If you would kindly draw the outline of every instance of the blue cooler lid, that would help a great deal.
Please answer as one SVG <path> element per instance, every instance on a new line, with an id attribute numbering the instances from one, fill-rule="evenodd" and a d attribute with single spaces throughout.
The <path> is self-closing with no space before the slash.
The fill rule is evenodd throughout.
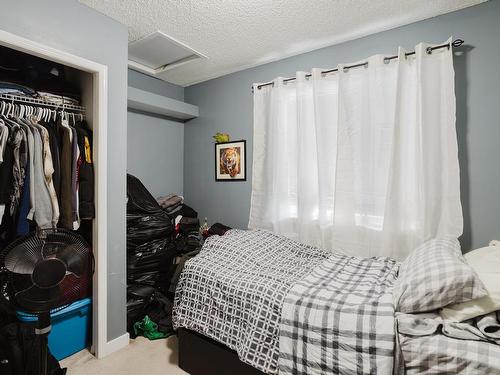
<path id="1" fill-rule="evenodd" d="M 66 314 L 73 311 L 78 310 L 91 304 L 92 300 L 91 298 L 84 298 L 73 303 L 62 309 L 58 310 L 57 309 L 51 310 L 51 318 L 54 318 L 63 314 Z M 38 320 L 37 316 L 33 314 L 20 311 L 16 311 L 16 314 L 19 319 L 24 322 L 34 322 Z"/>

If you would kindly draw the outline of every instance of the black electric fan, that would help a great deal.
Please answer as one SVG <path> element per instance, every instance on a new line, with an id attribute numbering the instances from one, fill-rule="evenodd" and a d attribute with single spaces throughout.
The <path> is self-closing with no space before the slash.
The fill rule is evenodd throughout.
<path id="1" fill-rule="evenodd" d="M 72 231 L 61 229 L 45 229 L 36 231 L 18 239 L 5 248 L 0 255 L 0 266 L 6 276 L 2 289 L 5 298 L 14 309 L 36 315 L 38 319 L 35 332 L 40 341 L 39 349 L 39 375 L 47 375 L 47 337 L 51 330 L 50 313 L 59 310 L 80 299 L 87 297 L 90 291 L 91 278 L 93 271 L 93 259 L 90 247 L 80 235 Z"/>

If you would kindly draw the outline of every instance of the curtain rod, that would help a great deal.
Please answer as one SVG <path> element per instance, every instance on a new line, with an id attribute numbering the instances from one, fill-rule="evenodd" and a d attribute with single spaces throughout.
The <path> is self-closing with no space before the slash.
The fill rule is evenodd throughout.
<path id="1" fill-rule="evenodd" d="M 446 48 L 450 49 L 451 47 L 455 48 L 461 46 L 465 41 L 461 39 L 457 39 L 453 41 L 453 42 L 426 48 L 426 53 L 431 54 L 435 50 L 439 49 Z M 365 62 L 343 67 L 344 71 L 346 71 L 349 69 L 364 66 L 368 66 L 368 62 Z M 397 54 L 393 56 L 385 57 L 383 62 L 387 63 L 399 57 Z M 259 90 L 263 87 L 268 86 L 274 86 L 274 82 L 267 82 L 269 83 L 264 83 L 257 86 Z M 339 71 L 337 68 L 326 70 L 321 72 L 321 74 L 326 74 Z M 283 82 L 289 82 L 297 79 L 295 76 L 290 78 L 283 79 Z M 406 53 L 405 52 L 405 57 L 413 55 L 417 52 L 411 51 Z M 309 73 L 304 77 L 308 78 L 313 75 Z M 252 93 L 254 88 L 252 87 Z"/>

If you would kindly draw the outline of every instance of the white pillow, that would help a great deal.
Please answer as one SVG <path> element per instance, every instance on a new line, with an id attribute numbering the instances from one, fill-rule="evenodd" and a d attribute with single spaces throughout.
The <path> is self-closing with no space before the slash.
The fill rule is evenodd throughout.
<path id="1" fill-rule="evenodd" d="M 395 311 L 406 313 L 419 313 L 437 310 L 453 303 L 465 302 L 478 299 L 487 295 L 487 291 L 476 273 L 461 254 L 459 241 L 455 238 L 436 238 L 425 242 L 412 251 L 409 255 L 401 264 L 393 292 Z"/>
<path id="2" fill-rule="evenodd" d="M 440 314 L 443 319 L 455 322 L 460 322 L 493 312 L 500 309 L 500 246 L 496 245 L 477 249 L 464 255 L 467 262 L 476 272 L 488 292 L 487 296 L 466 302 L 449 305 L 442 309 Z"/>

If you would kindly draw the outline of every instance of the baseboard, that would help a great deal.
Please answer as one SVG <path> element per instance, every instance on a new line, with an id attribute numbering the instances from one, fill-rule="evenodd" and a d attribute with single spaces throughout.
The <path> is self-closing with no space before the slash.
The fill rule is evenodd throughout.
<path id="1" fill-rule="evenodd" d="M 97 358 L 103 358 L 127 346 L 128 345 L 130 340 L 129 334 L 128 332 L 118 337 L 106 343 L 106 344 L 103 349 L 99 351 L 99 357 Z"/>

